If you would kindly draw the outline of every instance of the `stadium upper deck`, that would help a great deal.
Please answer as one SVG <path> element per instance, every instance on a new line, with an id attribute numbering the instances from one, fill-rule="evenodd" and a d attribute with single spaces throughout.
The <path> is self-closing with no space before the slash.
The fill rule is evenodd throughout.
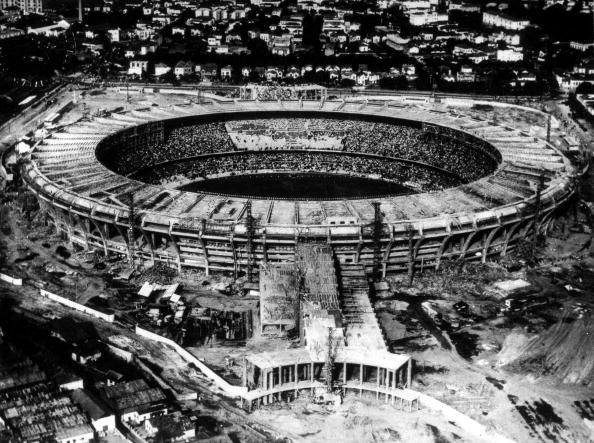
<path id="1" fill-rule="evenodd" d="M 60 129 L 34 148 L 31 162 L 24 165 L 24 177 L 58 227 L 75 242 L 89 248 L 126 253 L 130 250 L 139 258 L 210 270 L 239 271 L 249 262 L 292 260 L 296 243 L 302 235 L 327 239 L 341 261 L 372 265 L 374 252 L 371 228 L 375 217 L 373 202 L 380 202 L 382 233 L 380 241 L 384 274 L 414 267 L 438 266 L 444 258 L 486 259 L 489 255 L 502 254 L 514 247 L 516 239 L 531 232 L 536 227 L 546 230 L 556 208 L 570 196 L 573 190 L 573 168 L 565 157 L 546 140 L 548 117 L 539 111 L 496 103 L 487 104 L 455 99 L 439 104 L 402 96 L 394 100 L 381 100 L 294 102 L 223 101 L 210 104 L 175 105 L 165 108 L 148 107 L 79 123 Z M 396 118 L 438 125 L 447 133 L 472 135 L 487 142 L 501 154 L 501 162 L 494 173 L 469 183 L 441 191 L 372 199 L 294 201 L 184 192 L 144 183 L 119 175 L 103 166 L 96 157 L 97 146 L 108 136 L 114 146 L 124 143 L 131 146 L 163 142 L 163 126 L 174 119 L 262 111 L 355 114 L 382 120 Z M 129 197 L 132 192 L 134 196 L 133 236 L 129 236 Z M 248 200 L 255 223 L 253 232 L 247 230 L 246 217 Z M 552 137 L 563 138 L 553 120 Z M 544 183 L 537 203 L 537 189 L 542 178 Z M 253 252 L 248 251 L 248 235 L 252 236 Z"/>

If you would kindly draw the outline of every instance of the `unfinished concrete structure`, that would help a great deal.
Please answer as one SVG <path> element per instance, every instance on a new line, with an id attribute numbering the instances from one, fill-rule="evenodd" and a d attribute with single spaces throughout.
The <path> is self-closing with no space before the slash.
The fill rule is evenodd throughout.
<path id="1" fill-rule="evenodd" d="M 300 392 L 324 387 L 328 389 L 339 388 L 343 393 L 354 391 L 360 394 L 364 391 L 371 391 L 386 401 L 405 403 L 410 407 L 419 399 L 406 388 L 410 386 L 412 365 L 410 355 L 388 353 L 380 327 L 369 300 L 369 288 L 362 265 L 346 271 L 339 284 L 333 254 L 327 245 L 308 242 L 297 245 L 296 266 L 301 276 L 300 327 L 303 348 L 249 355 L 244 362 L 244 385 L 249 389 L 243 397 L 247 409 L 285 398 L 292 398 Z M 348 289 L 339 294 L 339 286 Z"/>
<path id="2" fill-rule="evenodd" d="M 242 101 L 172 106 L 166 109 L 150 107 L 79 122 L 54 133 L 33 148 L 31 161 L 23 166 L 23 177 L 56 227 L 68 236 L 69 240 L 87 249 L 133 255 L 139 260 L 151 262 L 161 261 L 180 268 L 238 272 L 254 264 L 292 262 L 299 239 L 305 237 L 328 243 L 341 263 L 361 265 L 368 273 L 377 266 L 382 275 L 439 267 L 445 259 L 486 260 L 491 256 L 501 256 L 515 248 L 516 242 L 537 230 L 546 232 L 557 210 L 573 193 L 573 167 L 557 148 L 547 141 L 546 115 L 539 111 L 496 103 L 476 105 L 472 100 L 439 99 L 439 103 L 426 103 L 430 99 L 400 96 L 376 101 L 359 98 L 355 101 L 292 101 L 274 102 Z M 494 159 L 496 163 L 492 174 L 458 186 L 440 191 L 376 198 L 367 198 L 303 201 L 187 192 L 137 181 L 107 168 L 97 158 L 117 158 L 120 148 L 159 143 L 171 129 L 182 125 L 250 118 L 274 119 L 281 116 L 322 117 L 379 121 L 431 131 Z M 246 216 L 248 202 L 255 225 L 249 230 Z M 128 195 L 134 194 L 134 213 L 131 218 Z M 563 139 L 558 126 L 552 127 L 552 136 Z M 248 154 L 232 152 L 235 159 Z M 380 229 L 368 229 L 375 222 Z M 379 211 L 375 211 L 373 203 L 379 203 Z"/>
<path id="3" fill-rule="evenodd" d="M 317 358 L 306 348 L 292 350 L 254 354 L 245 360 L 244 381 L 249 390 L 243 397 L 245 407 L 249 409 L 278 400 L 298 395 L 300 391 L 308 392 L 315 388 L 325 387 L 324 369 L 325 361 Z M 354 392 L 360 394 L 364 391 L 375 393 L 377 399 L 381 399 L 387 402 L 411 404 L 419 398 L 407 389 L 410 385 L 412 374 L 412 361 L 409 355 L 393 354 L 386 351 L 380 352 L 346 346 L 338 349 L 334 362 L 334 378 L 345 392 Z"/>
<path id="4" fill-rule="evenodd" d="M 298 327 L 299 305 L 299 283 L 297 270 L 293 264 L 287 263 L 288 264 L 263 265 L 260 270 L 260 276 L 259 280 L 260 290 L 260 322 L 262 335 L 270 335 L 281 336 Z"/>

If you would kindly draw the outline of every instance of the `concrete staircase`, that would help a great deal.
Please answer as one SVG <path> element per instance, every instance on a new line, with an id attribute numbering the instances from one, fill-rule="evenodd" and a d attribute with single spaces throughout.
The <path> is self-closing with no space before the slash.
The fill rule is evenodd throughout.
<path id="1" fill-rule="evenodd" d="M 384 335 L 369 299 L 369 287 L 364 267 L 359 264 L 342 264 L 340 267 L 340 274 L 339 285 L 341 292 L 341 306 L 346 325 L 345 337 L 347 346 L 360 347 L 370 349 L 387 350 Z"/>

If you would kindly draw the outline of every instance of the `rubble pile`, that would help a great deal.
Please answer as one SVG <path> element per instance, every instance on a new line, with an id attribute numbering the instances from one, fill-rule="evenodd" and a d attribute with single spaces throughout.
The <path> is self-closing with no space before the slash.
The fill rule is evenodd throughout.
<path id="1" fill-rule="evenodd" d="M 439 271 L 428 270 L 423 273 L 416 276 L 414 282 L 414 287 L 407 290 L 411 295 L 417 295 L 410 292 L 415 289 L 426 295 L 442 297 L 472 294 L 478 297 L 482 294 L 486 286 L 495 281 L 510 278 L 510 273 L 503 267 L 495 263 L 471 263 L 460 261 L 448 260 L 444 260 L 441 265 Z M 391 286 L 403 290 L 402 285 L 393 277 L 391 277 Z"/>
<path id="2" fill-rule="evenodd" d="M 175 279 L 179 275 L 176 269 L 168 266 L 164 263 L 156 262 L 154 266 L 142 270 L 137 276 L 136 280 L 139 282 L 143 282 L 147 281 L 150 283 L 167 284 L 171 284 Z"/>

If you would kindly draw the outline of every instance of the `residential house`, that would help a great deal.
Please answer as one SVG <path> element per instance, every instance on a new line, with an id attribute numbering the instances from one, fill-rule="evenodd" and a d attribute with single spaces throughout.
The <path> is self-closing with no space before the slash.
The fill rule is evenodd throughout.
<path id="1" fill-rule="evenodd" d="M 99 394 L 102 400 L 113 409 L 122 422 L 128 422 L 139 424 L 155 416 L 166 414 L 168 410 L 164 393 L 158 388 L 150 388 L 144 380 L 139 379 L 122 383 L 118 383 L 110 386 L 104 386 L 99 389 Z"/>
<path id="2" fill-rule="evenodd" d="M 345 80 L 345 79 L 354 81 L 355 83 L 357 80 L 357 75 L 352 69 L 347 67 L 348 68 L 342 68 L 340 78 L 341 76 L 341 80 Z"/>
<path id="3" fill-rule="evenodd" d="M 282 70 L 276 67 L 269 67 L 266 69 L 265 76 L 267 81 L 274 81 L 282 79 L 283 75 Z"/>
<path id="4" fill-rule="evenodd" d="M 203 78 L 213 79 L 214 78 L 218 76 L 218 67 L 216 64 L 212 63 L 207 63 L 202 66 L 201 74 Z"/>
<path id="5" fill-rule="evenodd" d="M 185 62 L 187 61 L 180 61 L 175 65 L 174 69 L 174 73 L 177 78 L 185 77 L 194 73 L 194 66 L 192 62 L 191 61 Z"/>
<path id="6" fill-rule="evenodd" d="M 462 65 L 459 72 L 456 75 L 456 80 L 459 82 L 475 82 L 476 80 L 476 75 L 475 71 L 473 67 L 468 65 Z"/>
<path id="7" fill-rule="evenodd" d="M 175 35 L 185 36 L 186 28 L 183 26 L 174 26 L 171 28 L 171 32 L 172 36 Z"/>
<path id="8" fill-rule="evenodd" d="M 148 61 L 144 60 L 131 60 L 129 64 L 128 73 L 128 75 L 132 75 L 141 76 L 146 72 L 148 71 Z"/>
<path id="9" fill-rule="evenodd" d="M 233 71 L 233 69 L 231 65 L 228 65 L 221 68 L 221 73 L 220 75 L 222 80 L 227 79 L 231 79 Z"/>
<path id="10" fill-rule="evenodd" d="M 156 63 L 154 67 L 154 75 L 158 77 L 163 75 L 171 71 L 171 67 L 163 63 Z"/>
<path id="11" fill-rule="evenodd" d="M 287 69 L 286 77 L 295 80 L 299 79 L 300 77 L 299 69 L 295 66 L 290 66 L 288 70 Z"/>

